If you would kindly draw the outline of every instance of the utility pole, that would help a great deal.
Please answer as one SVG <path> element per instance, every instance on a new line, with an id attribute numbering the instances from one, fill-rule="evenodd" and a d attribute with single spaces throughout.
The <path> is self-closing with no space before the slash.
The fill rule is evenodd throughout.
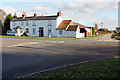
<path id="1" fill-rule="evenodd" d="M 102 21 L 101 26 L 103 29 L 103 23 Z"/>

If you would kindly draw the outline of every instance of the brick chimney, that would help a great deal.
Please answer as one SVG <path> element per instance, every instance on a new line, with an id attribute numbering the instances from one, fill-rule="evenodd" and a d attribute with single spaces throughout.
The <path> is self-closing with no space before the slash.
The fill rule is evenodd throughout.
<path id="1" fill-rule="evenodd" d="M 37 15 L 37 13 L 35 13 L 34 16 L 35 18 Z"/>
<path id="2" fill-rule="evenodd" d="M 17 16 L 15 12 L 14 18 L 17 18 Z"/>
<path id="3" fill-rule="evenodd" d="M 95 24 L 95 29 L 98 30 L 98 26 L 99 25 Z"/>
<path id="4" fill-rule="evenodd" d="M 62 16 L 61 12 L 60 10 L 57 14 L 57 16 Z"/>
<path id="5" fill-rule="evenodd" d="M 24 12 L 23 11 L 22 18 L 25 18 L 26 17 L 26 13 Z"/>

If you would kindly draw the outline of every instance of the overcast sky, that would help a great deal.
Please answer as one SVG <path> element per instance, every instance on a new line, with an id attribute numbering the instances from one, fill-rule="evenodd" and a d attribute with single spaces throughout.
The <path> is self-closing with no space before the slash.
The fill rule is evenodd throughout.
<path id="1" fill-rule="evenodd" d="M 59 10 L 61 10 L 63 19 L 69 20 L 68 19 L 75 21 L 73 22 L 78 22 L 86 26 L 90 26 L 92 27 L 97 23 L 99 28 L 101 27 L 101 23 L 103 23 L 103 26 L 108 29 L 111 30 L 115 29 L 116 26 L 118 26 L 118 1 L 116 0 L 71 0 L 68 2 L 67 0 L 63 0 L 58 2 L 59 1 L 50 0 L 52 1 L 44 0 L 19 0 L 21 1 L 15 0 L 2 0 L 0 3 L 0 9 L 3 9 L 7 14 L 10 13 L 13 15 L 15 14 L 13 13 L 17 13 L 17 16 L 21 16 L 22 14 L 22 12 L 26 12 L 27 16 L 33 16 L 34 13 L 37 13 L 37 15 L 56 15 Z"/>

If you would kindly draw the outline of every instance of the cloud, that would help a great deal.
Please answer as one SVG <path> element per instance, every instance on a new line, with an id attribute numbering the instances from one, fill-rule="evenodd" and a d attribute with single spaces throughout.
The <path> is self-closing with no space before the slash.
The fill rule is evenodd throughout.
<path id="1" fill-rule="evenodd" d="M 70 1 L 66 0 L 59 0 L 61 1 L 55 0 L 37 0 L 35 1 L 44 2 L 118 2 L 118 0 L 68 0 Z"/>
<path id="2" fill-rule="evenodd" d="M 66 0 L 1 0 L 0 2 L 116 2 L 120 1 L 120 0 L 68 0 L 70 1 Z"/>
<path id="3" fill-rule="evenodd" d="M 26 12 L 26 15 L 29 16 L 33 16 L 35 12 L 36 13 L 39 15 L 51 15 L 52 13 L 55 14 L 53 13 L 57 14 L 52 10 L 51 10 L 48 8 L 44 6 L 40 5 L 35 5 L 33 6 L 34 5 L 30 6 L 31 8 L 26 9 L 28 8 L 23 8 L 21 7 L 17 8 L 9 6 L 1 6 L 0 9 L 4 10 L 7 14 L 11 13 L 13 16 L 16 12 L 17 14 L 18 15 L 16 16 L 21 17 L 23 12 Z"/>
<path id="4" fill-rule="evenodd" d="M 57 2 L 56 5 L 56 7 L 60 9 L 61 10 L 62 10 L 63 15 L 64 19 L 72 19 L 72 20 L 80 23 L 86 25 L 90 26 L 94 26 L 95 23 L 101 24 L 101 22 L 103 22 L 106 28 L 115 29 L 115 27 L 118 23 L 117 22 L 117 18 L 115 19 L 110 18 L 111 16 L 108 17 L 109 14 L 107 15 L 102 16 L 102 13 L 110 13 L 110 15 L 113 10 L 117 10 L 118 9 L 117 5 L 118 7 L 117 3 L 118 4 L 117 2 L 79 2 L 75 3 L 77 2 L 71 3 L 72 2 L 68 3 Z M 114 15 L 117 15 L 117 11 L 116 14 Z M 99 26 L 101 26 L 100 24 Z"/>
<path id="5" fill-rule="evenodd" d="M 92 26 L 96 23 L 101 24 L 99 23 L 103 22 L 105 26 L 112 26 L 108 28 L 114 29 L 113 28 L 117 25 L 117 19 L 114 19 L 110 18 L 111 16 L 108 17 L 109 13 L 110 15 L 113 10 L 117 10 L 118 6 L 116 2 L 64 2 L 66 3 L 61 2 L 57 2 L 49 5 L 48 3 L 44 3 L 41 5 L 35 4 L 31 5 L 30 3 L 29 7 L 31 8 L 26 8 L 26 9 L 21 7 L 17 8 L 9 6 L 5 7 L 1 7 L 4 11 L 8 13 L 12 13 L 13 16 L 15 12 L 17 12 L 17 16 L 21 16 L 22 14 L 22 12 L 26 12 L 27 16 L 34 16 L 32 15 L 36 12 L 39 15 L 56 15 L 57 11 L 55 10 L 60 10 L 62 11 L 62 15 L 64 19 L 70 19 L 76 22 L 78 22 L 84 25 Z M 103 14 L 105 11 L 108 15 L 104 15 L 103 17 Z M 115 14 L 112 16 L 116 15 L 118 14 Z M 52 6 L 53 8 L 50 7 Z M 116 11 L 115 13 L 117 13 Z"/>
<path id="6" fill-rule="evenodd" d="M 90 13 L 95 12 L 96 9 L 98 9 L 102 11 L 110 11 L 114 9 L 117 9 L 118 7 L 118 3 L 116 2 L 70 2 L 66 4 L 62 4 L 62 2 L 57 2 L 56 5 L 56 7 L 62 10 L 76 10 L 77 9 L 81 12 L 85 12 L 86 14 L 86 12 Z"/>
<path id="7" fill-rule="evenodd" d="M 41 14 L 42 15 L 50 15 L 56 13 L 54 11 L 45 6 L 41 5 L 32 5 L 31 7 L 33 8 L 31 9 L 35 11 L 33 12 L 37 12 Z"/>

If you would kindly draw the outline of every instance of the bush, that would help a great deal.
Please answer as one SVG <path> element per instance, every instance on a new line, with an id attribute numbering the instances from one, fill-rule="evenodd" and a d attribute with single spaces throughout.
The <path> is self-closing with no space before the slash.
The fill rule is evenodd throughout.
<path id="1" fill-rule="evenodd" d="M 118 40 L 120 40 L 120 36 L 116 36 L 114 37 Z"/>
<path id="2" fill-rule="evenodd" d="M 113 34 L 112 34 L 111 38 L 117 38 L 115 39 L 120 40 L 120 33 L 115 33 Z"/>
<path id="3" fill-rule="evenodd" d="M 92 31 L 92 35 L 95 35 L 96 31 L 95 33 L 95 27 L 93 27 Z"/>
<path id="4" fill-rule="evenodd" d="M 115 38 L 116 35 L 117 37 L 117 33 L 113 33 L 115 34 L 112 34 L 111 38 Z"/>
<path id="5" fill-rule="evenodd" d="M 22 36 L 29 36 L 24 32 Z"/>

